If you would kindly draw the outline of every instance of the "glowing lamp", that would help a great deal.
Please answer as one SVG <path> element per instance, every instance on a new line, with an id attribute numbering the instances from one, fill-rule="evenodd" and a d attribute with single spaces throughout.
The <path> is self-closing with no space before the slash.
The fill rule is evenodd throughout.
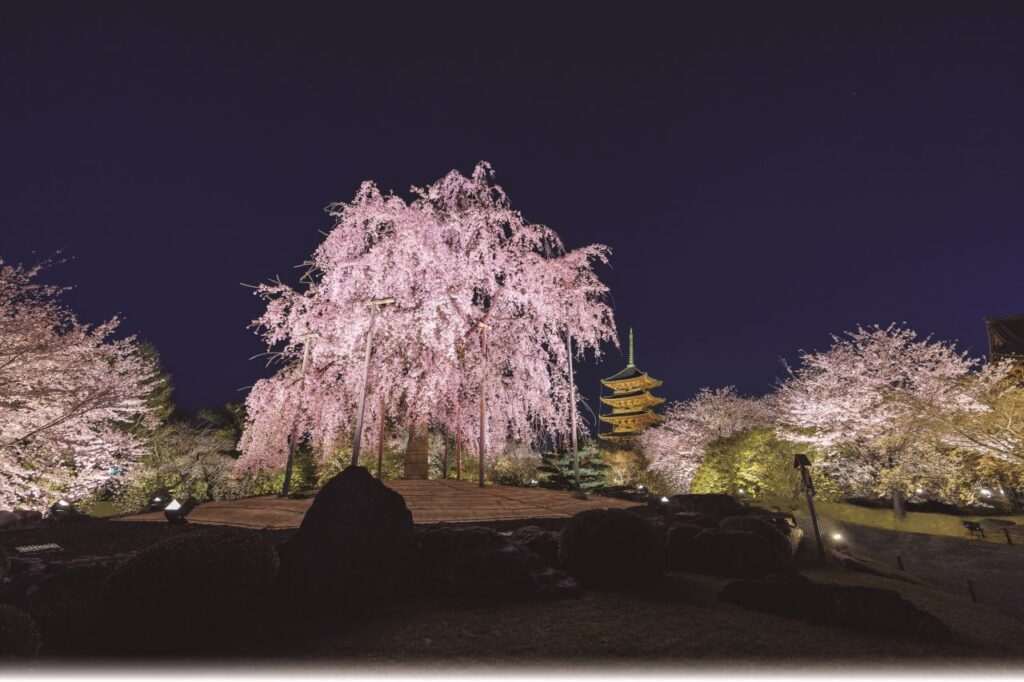
<path id="1" fill-rule="evenodd" d="M 189 498 L 183 503 L 176 499 L 172 499 L 164 508 L 164 513 L 168 522 L 175 525 L 181 525 L 187 523 L 186 517 L 195 508 L 196 504 L 194 498 Z"/>
<path id="2" fill-rule="evenodd" d="M 660 499 L 660 501 L 664 504 L 665 504 L 669 503 L 670 499 L 666 496 L 662 496 Z"/>
<path id="3" fill-rule="evenodd" d="M 838 542 L 843 540 L 843 538 L 842 534 L 838 533 L 833 533 L 831 537 L 832 537 L 833 540 Z"/>
<path id="4" fill-rule="evenodd" d="M 986 488 L 981 488 L 980 491 L 981 494 L 986 497 L 990 497 L 992 496 L 992 492 L 990 489 Z"/>
<path id="5" fill-rule="evenodd" d="M 79 515 L 73 504 L 66 500 L 60 499 L 50 507 L 51 515 L 58 520 L 63 520 L 73 518 Z"/>

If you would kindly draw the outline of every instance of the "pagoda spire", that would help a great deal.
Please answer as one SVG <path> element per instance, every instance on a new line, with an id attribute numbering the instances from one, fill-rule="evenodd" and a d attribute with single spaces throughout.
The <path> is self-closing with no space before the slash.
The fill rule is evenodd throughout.
<path id="1" fill-rule="evenodd" d="M 634 361 L 634 337 L 633 330 L 631 327 L 629 330 L 629 341 L 628 362 L 628 366 L 631 367 L 635 366 Z"/>

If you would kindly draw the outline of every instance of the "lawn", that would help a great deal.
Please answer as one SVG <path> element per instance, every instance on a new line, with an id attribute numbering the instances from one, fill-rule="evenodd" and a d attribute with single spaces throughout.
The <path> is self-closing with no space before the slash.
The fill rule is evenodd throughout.
<path id="1" fill-rule="evenodd" d="M 990 516 L 959 516 L 937 513 L 907 512 L 904 518 L 900 519 L 889 508 L 870 508 L 844 503 L 815 502 L 815 506 L 820 516 L 834 521 L 910 533 L 922 533 L 962 538 L 966 536 L 962 522 L 966 520 L 981 520 L 986 518 L 1003 519 L 1024 525 L 1024 515 Z M 1006 542 L 1001 534 L 992 534 L 991 541 Z"/>

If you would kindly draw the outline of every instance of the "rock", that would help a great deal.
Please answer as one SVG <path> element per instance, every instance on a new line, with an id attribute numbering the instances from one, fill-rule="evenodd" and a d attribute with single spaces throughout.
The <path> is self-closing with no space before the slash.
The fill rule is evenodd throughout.
<path id="1" fill-rule="evenodd" d="M 728 583 L 718 596 L 722 600 L 746 608 L 771 613 L 815 623 L 852 629 L 872 634 L 908 634 L 936 638 L 944 638 L 950 635 L 948 628 L 934 616 L 917 608 L 893 590 L 863 587 L 816 584 L 804 578 L 764 580 L 738 580 Z"/>
<path id="2" fill-rule="evenodd" d="M 669 506 L 676 511 L 712 514 L 721 517 L 744 515 L 748 509 L 732 497 L 725 494 L 682 494 L 671 496 Z"/>
<path id="3" fill-rule="evenodd" d="M 697 536 L 705 529 L 701 526 L 682 524 L 677 524 L 669 527 L 665 545 L 666 565 L 672 569 L 684 569 L 692 566 L 694 561 L 694 542 Z"/>
<path id="4" fill-rule="evenodd" d="M 783 553 L 775 549 L 762 537 L 751 532 L 720 529 L 705 529 L 693 540 L 693 565 L 696 570 L 717 575 L 736 577 L 756 577 L 774 574 L 791 570 L 785 561 Z"/>
<path id="5" fill-rule="evenodd" d="M 509 540 L 514 544 L 529 550 L 541 557 L 551 566 L 558 567 L 559 532 L 545 530 L 537 526 L 527 526 L 515 530 Z"/>
<path id="6" fill-rule="evenodd" d="M 489 602 L 530 597 L 574 596 L 579 590 L 575 582 L 563 573 L 550 567 L 538 554 L 511 542 L 492 529 L 473 526 L 465 527 L 445 525 L 437 525 L 426 529 L 419 534 L 420 545 L 421 589 L 426 593 L 460 601 Z"/>
<path id="7" fill-rule="evenodd" d="M 15 527 L 17 525 L 19 518 L 11 511 L 0 510 L 0 530 L 7 528 Z"/>
<path id="8" fill-rule="evenodd" d="M 561 533 L 559 548 L 559 560 L 564 569 L 586 587 L 639 587 L 663 576 L 665 568 L 665 555 L 662 539 L 656 529 L 636 514 L 619 509 L 596 509 L 582 512 L 572 517 Z"/>
<path id="9" fill-rule="evenodd" d="M 180 653 L 215 648 L 219 643 L 259 625 L 258 613 L 265 610 L 278 566 L 278 556 L 273 546 L 257 533 L 234 528 L 216 527 L 192 531 L 174 536 L 150 546 L 122 565 L 110 577 L 105 601 L 112 641 L 134 653 Z"/>
<path id="10" fill-rule="evenodd" d="M 48 566 L 46 572 L 19 576 L 16 604 L 32 616 L 45 643 L 46 654 L 90 654 L 106 634 L 105 628 L 96 627 L 108 606 L 106 595 L 107 581 L 116 568 L 116 564 L 94 563 L 90 565 L 81 564 L 68 567 Z"/>
<path id="11" fill-rule="evenodd" d="M 714 514 L 695 512 L 676 512 L 670 518 L 670 523 L 675 524 L 681 524 L 709 528 L 714 528 L 718 527 L 721 517 Z"/>
<path id="12" fill-rule="evenodd" d="M 754 516 L 734 516 L 725 518 L 719 523 L 719 527 L 728 530 L 744 531 L 753 533 L 765 539 L 771 547 L 777 550 L 784 556 L 788 557 L 792 556 L 790 540 L 772 523 L 764 517 Z"/>
<path id="13" fill-rule="evenodd" d="M 375 607 L 413 594 L 416 586 L 416 542 L 411 514 L 401 496 L 370 475 L 364 467 L 350 466 L 326 483 L 315 497 L 296 534 L 279 548 L 281 563 L 276 589 L 279 605 L 300 610 L 303 614 L 328 615 L 337 619 L 372 611 Z"/>
<path id="14" fill-rule="evenodd" d="M 41 645 L 39 632 L 31 616 L 9 604 L 0 603 L 0 659 L 21 658 L 33 657 L 38 655 Z"/>
<path id="15" fill-rule="evenodd" d="M 4 579 L 10 571 L 11 567 L 11 558 L 4 547 L 0 545 L 0 584 L 2 584 Z"/>

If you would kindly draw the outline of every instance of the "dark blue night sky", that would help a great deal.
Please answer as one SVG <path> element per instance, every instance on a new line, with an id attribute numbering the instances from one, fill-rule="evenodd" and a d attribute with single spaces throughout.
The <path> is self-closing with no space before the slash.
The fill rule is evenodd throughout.
<path id="1" fill-rule="evenodd" d="M 800 348 L 822 348 L 832 334 L 862 323 L 904 322 L 981 354 L 987 351 L 982 316 L 1024 312 L 1024 4 L 988 2 L 581 4 L 422 3 L 354 9 L 336 3 L 3 2 L 0 16 L 0 258 L 28 263 L 62 250 L 72 261 L 48 271 L 47 280 L 76 284 L 68 302 L 90 322 L 122 313 L 126 329 L 154 342 L 175 379 L 178 402 L 190 409 L 242 399 L 241 389 L 266 372 L 255 356 L 263 347 L 246 325 L 260 313 L 259 301 L 243 286 L 279 275 L 292 280 L 330 225 L 322 207 L 350 197 L 363 178 L 400 191 L 487 159 L 525 217 L 555 227 L 570 247 L 600 240 L 613 248 L 613 268 L 602 273 L 613 292 L 619 326 L 636 328 L 638 365 L 666 382 L 661 394 L 681 400 L 702 386 L 737 385 L 742 392 L 765 393 Z M 594 401 L 598 376 L 615 373 L 625 362 L 615 349 L 603 367 L 583 367 L 580 390 Z"/>

